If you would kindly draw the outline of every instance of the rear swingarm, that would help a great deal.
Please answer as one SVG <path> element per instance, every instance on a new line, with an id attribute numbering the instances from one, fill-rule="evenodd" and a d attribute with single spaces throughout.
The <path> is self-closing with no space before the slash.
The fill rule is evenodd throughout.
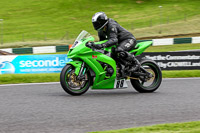
<path id="1" fill-rule="evenodd" d="M 145 81 L 153 77 L 153 75 L 149 72 L 146 70 L 141 66 L 140 68 L 141 72 L 140 71 L 138 72 L 134 72 L 131 74 L 135 77 L 128 77 L 132 79 L 137 79 L 138 80 L 139 79 L 143 81 Z"/>
<path id="2" fill-rule="evenodd" d="M 148 76 L 150 78 L 154 77 L 153 76 L 153 75 L 141 66 L 140 65 L 140 70 L 141 70 L 145 73 L 141 73 L 143 74 L 138 76 Z"/>

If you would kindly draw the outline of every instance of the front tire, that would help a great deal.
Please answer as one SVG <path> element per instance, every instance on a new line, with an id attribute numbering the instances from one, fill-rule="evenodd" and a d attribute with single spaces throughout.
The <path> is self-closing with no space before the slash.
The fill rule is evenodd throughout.
<path id="1" fill-rule="evenodd" d="M 84 73 L 85 79 L 81 81 L 76 79 L 77 77 L 74 72 L 75 72 L 75 68 L 71 65 L 67 64 L 62 70 L 60 76 L 60 83 L 65 92 L 66 92 L 71 95 L 76 96 L 84 94 L 89 88 L 91 83 L 91 80 L 90 75 L 88 70 L 85 74 Z"/>
<path id="2" fill-rule="evenodd" d="M 153 77 L 149 79 L 145 82 L 146 81 L 141 81 L 140 78 L 142 77 L 138 77 L 138 79 L 130 79 L 132 85 L 135 89 L 136 90 L 141 93 L 148 93 L 156 91 L 160 85 L 162 81 L 162 73 L 160 68 L 156 63 L 155 61 L 148 59 L 144 59 L 140 62 L 142 67 L 153 75 Z M 149 81 L 151 81 L 151 83 L 146 83 Z"/>

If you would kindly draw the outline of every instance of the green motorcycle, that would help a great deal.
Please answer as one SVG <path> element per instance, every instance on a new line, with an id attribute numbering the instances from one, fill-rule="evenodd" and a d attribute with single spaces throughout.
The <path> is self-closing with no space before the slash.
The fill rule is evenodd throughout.
<path id="1" fill-rule="evenodd" d="M 105 42 L 108 40 L 92 43 L 89 42 L 94 42 L 94 38 L 86 31 L 82 31 L 77 38 L 67 54 L 68 58 L 71 58 L 73 61 L 67 63 L 65 67 L 62 70 L 60 76 L 60 82 L 62 87 L 68 94 L 75 95 L 79 95 L 84 94 L 91 86 L 91 89 L 107 89 L 126 88 L 128 87 L 127 82 L 129 78 L 132 85 L 138 92 L 143 93 L 153 92 L 158 89 L 161 83 L 162 79 L 162 75 L 161 70 L 155 61 L 145 58 L 139 60 L 140 64 L 139 69 L 133 72 L 129 71 L 129 67 L 135 65 L 130 62 L 125 59 L 121 59 L 116 57 L 113 53 L 113 46 L 99 50 L 94 48 L 93 45 L 97 45 Z M 148 41 L 137 43 L 136 47 L 128 52 L 135 55 L 136 57 L 142 53 L 147 48 L 152 45 L 152 41 Z M 115 60 L 111 57 L 115 56 Z M 126 62 L 126 65 L 123 63 Z"/>

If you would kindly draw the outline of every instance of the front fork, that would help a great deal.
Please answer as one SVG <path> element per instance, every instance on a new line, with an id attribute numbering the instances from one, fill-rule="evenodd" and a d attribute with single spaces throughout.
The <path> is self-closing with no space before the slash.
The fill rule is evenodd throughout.
<path id="1" fill-rule="evenodd" d="M 85 66 L 85 62 L 83 62 L 80 69 L 79 73 L 77 77 L 78 80 L 81 80 L 85 78 L 84 74 L 85 74 L 86 69 Z"/>

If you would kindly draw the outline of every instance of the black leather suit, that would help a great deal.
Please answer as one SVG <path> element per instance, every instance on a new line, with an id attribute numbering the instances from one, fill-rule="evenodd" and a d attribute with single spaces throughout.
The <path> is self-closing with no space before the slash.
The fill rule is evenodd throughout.
<path id="1" fill-rule="evenodd" d="M 114 20 L 109 18 L 108 20 L 108 24 L 106 26 L 106 31 L 103 31 L 103 29 L 99 31 L 98 30 L 98 35 L 100 39 L 100 41 L 104 40 L 108 40 L 105 44 L 104 42 L 104 46 L 108 47 L 114 45 L 116 45 L 117 46 L 115 50 L 116 52 L 127 51 L 128 51 L 135 47 L 136 43 L 136 40 L 134 36 L 128 31 L 122 27 L 115 21 Z"/>

